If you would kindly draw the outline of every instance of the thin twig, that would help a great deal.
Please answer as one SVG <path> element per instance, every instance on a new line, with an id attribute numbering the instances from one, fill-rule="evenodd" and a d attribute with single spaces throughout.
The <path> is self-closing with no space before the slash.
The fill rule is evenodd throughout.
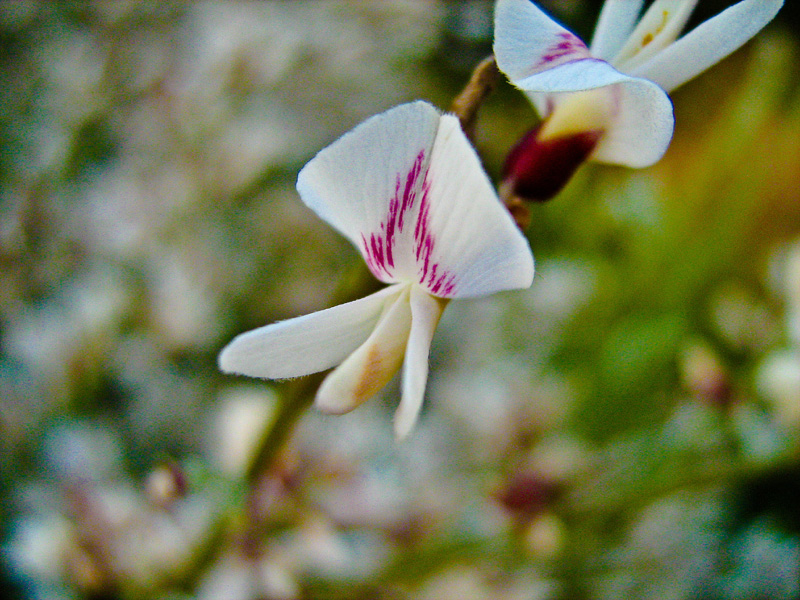
<path id="1" fill-rule="evenodd" d="M 493 90 L 500 73 L 495 62 L 494 56 L 489 56 L 478 64 L 464 89 L 452 102 L 450 110 L 459 118 L 462 129 L 470 140 L 474 139 L 475 126 L 479 108 Z"/>
<path id="2" fill-rule="evenodd" d="M 295 381 L 288 385 L 282 397 L 278 413 L 272 423 L 264 432 L 246 472 L 246 478 L 251 488 L 255 485 L 259 477 L 273 462 L 275 457 L 286 441 L 300 417 L 311 404 L 316 391 L 327 373 L 323 372 L 314 374 Z"/>

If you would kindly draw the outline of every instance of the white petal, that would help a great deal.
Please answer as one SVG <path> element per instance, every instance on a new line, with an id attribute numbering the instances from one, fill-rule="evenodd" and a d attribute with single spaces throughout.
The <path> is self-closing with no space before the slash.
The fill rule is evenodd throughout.
<path id="1" fill-rule="evenodd" d="M 724 58 L 744 44 L 772 20 L 783 5 L 783 0 L 743 0 L 702 24 L 636 69 L 633 73 L 653 80 L 669 92 L 673 90 Z"/>
<path id="2" fill-rule="evenodd" d="M 597 161 L 633 167 L 649 166 L 659 160 L 668 147 L 673 131 L 674 119 L 671 101 L 665 92 L 656 84 L 648 80 L 623 74 L 604 61 L 592 59 L 577 61 L 531 76 L 520 82 L 521 89 L 547 93 L 549 119 L 558 120 L 558 131 L 548 132 L 553 135 L 574 133 L 579 126 L 590 129 L 602 129 L 606 132 L 591 157 Z M 612 108 L 608 109 L 608 99 L 604 95 L 581 92 L 607 86 L 613 97 Z M 603 104 L 590 111 L 584 100 L 591 97 Z M 574 92 L 587 94 L 582 96 L 564 92 Z M 566 117 L 558 112 L 567 112 Z"/>
<path id="3" fill-rule="evenodd" d="M 527 241 L 497 197 L 495 190 L 481 166 L 479 158 L 461 130 L 458 120 L 451 114 L 441 118 L 426 179 L 427 190 L 422 196 L 415 226 L 416 280 L 432 295 L 449 298 L 475 297 L 500 291 L 531 286 L 534 271 L 533 258 Z"/>
<path id="4" fill-rule="evenodd" d="M 446 304 L 446 301 L 432 297 L 416 285 L 411 288 L 411 329 L 405 354 L 402 383 L 402 397 L 395 415 L 394 429 L 397 438 L 402 439 L 410 432 L 417 420 L 423 400 L 428 376 L 430 346 L 434 332 Z"/>
<path id="5" fill-rule="evenodd" d="M 367 120 L 318 153 L 298 174 L 297 188 L 304 202 L 322 218 L 348 238 L 361 252 L 374 275 L 384 282 L 397 282 L 392 254 L 398 229 L 402 229 L 405 208 L 419 194 L 440 118 L 439 112 L 430 104 L 419 101 L 396 107 Z"/>
<path id="6" fill-rule="evenodd" d="M 615 86 L 618 97 L 618 109 L 611 127 L 605 133 L 590 158 L 595 161 L 637 168 L 649 166 L 658 161 L 666 151 L 670 143 L 674 127 L 674 116 L 671 102 L 668 96 L 659 86 L 642 79 L 636 79 Z"/>
<path id="7" fill-rule="evenodd" d="M 570 62 L 554 68 L 543 71 L 521 79 L 514 84 L 521 89 L 525 91 L 544 93 L 567 92 L 581 91 L 629 81 L 634 78 L 615 69 L 607 62 L 597 59 L 583 59 Z"/>
<path id="8" fill-rule="evenodd" d="M 606 0 L 599 17 L 590 48 L 592 56 L 605 60 L 609 60 L 615 56 L 625 43 L 633 29 L 643 4 L 643 0 Z"/>
<path id="9" fill-rule="evenodd" d="M 355 408 L 370 398 L 388 383 L 401 366 L 411 327 L 412 316 L 409 301 L 409 285 L 402 285 L 400 294 L 386 310 L 365 342 L 325 378 L 318 391 L 315 401 L 316 406 L 325 413 L 342 414 Z"/>
<path id="10" fill-rule="evenodd" d="M 642 18 L 617 56 L 613 59 L 612 64 L 619 69 L 628 73 L 640 65 L 673 42 L 679 36 L 696 5 L 698 0 L 655 0 Z"/>
<path id="11" fill-rule="evenodd" d="M 589 58 L 589 52 L 585 45 L 579 38 L 556 22 L 529 0 L 498 0 L 495 9 L 495 31 L 494 52 L 498 66 L 508 77 L 513 84 L 521 88 L 519 81 L 538 73 L 575 60 Z"/>
<path id="12" fill-rule="evenodd" d="M 379 318 L 386 304 L 391 302 L 400 292 L 400 287 L 392 286 L 364 298 L 307 315 L 265 326 L 239 335 L 222 350 L 218 360 L 220 369 L 226 372 L 271 379 L 281 379 L 301 376 L 321 371 L 337 365 L 366 340 Z"/>

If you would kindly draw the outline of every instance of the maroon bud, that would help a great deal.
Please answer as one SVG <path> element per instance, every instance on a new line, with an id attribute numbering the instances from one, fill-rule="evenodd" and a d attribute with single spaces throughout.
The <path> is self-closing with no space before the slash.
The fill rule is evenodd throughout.
<path id="1" fill-rule="evenodd" d="M 599 142 L 603 132 L 600 130 L 588 131 L 541 141 L 538 137 L 543 122 L 536 127 L 528 132 L 510 151 L 503 167 L 503 186 L 509 186 L 512 194 L 530 201 L 543 201 L 551 199 L 565 186 L 576 171 L 586 160 Z"/>
<path id="2" fill-rule="evenodd" d="M 156 468 L 150 472 L 145 481 L 145 489 L 147 494 L 152 502 L 157 505 L 165 508 L 169 506 L 177 500 L 184 497 L 188 492 L 188 483 L 187 476 L 182 467 L 175 463 L 167 463 Z"/>
<path id="3" fill-rule="evenodd" d="M 497 493 L 496 497 L 500 504 L 509 512 L 521 517 L 532 517 L 544 511 L 558 495 L 559 485 L 551 479 L 534 472 L 527 471 L 515 473 Z"/>
<path id="4" fill-rule="evenodd" d="M 697 399 L 711 406 L 726 408 L 733 402 L 733 392 L 728 372 L 718 356 L 711 347 L 702 342 L 695 342 L 684 349 L 680 358 L 679 365 L 682 379 L 685 387 L 693 393 Z"/>

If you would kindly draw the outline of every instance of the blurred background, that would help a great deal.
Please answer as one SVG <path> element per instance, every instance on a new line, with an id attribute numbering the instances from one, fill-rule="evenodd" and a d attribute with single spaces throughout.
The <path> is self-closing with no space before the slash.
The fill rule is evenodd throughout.
<path id="1" fill-rule="evenodd" d="M 6 598 L 298 599 L 305 598 L 768 600 L 800 599 L 800 94 L 795 1 L 752 43 L 674 94 L 677 130 L 669 153 L 656 167 L 635 171 L 587 164 L 557 199 L 533 208 L 529 237 L 538 265 L 532 289 L 450 304 L 435 336 L 425 408 L 418 429 L 403 443 L 394 443 L 391 424 L 398 386 L 342 418 L 307 412 L 278 458 L 248 490 L 243 475 L 256 440 L 272 423 L 282 386 L 218 373 L 218 349 L 243 330 L 319 309 L 365 269 L 356 251 L 301 203 L 293 185 L 298 171 L 316 152 L 364 119 L 401 102 L 423 97 L 446 110 L 478 61 L 491 52 L 491 1 L 58 2 L 18 0 L 0 3 L 0 445 L 0 584 Z M 538 118 L 523 96 L 503 81 L 482 110 L 475 143 L 495 181 L 506 152 Z M 587 38 L 601 3 L 555 0 L 543 4 Z M 693 24 L 732 3 L 704 1 Z"/>

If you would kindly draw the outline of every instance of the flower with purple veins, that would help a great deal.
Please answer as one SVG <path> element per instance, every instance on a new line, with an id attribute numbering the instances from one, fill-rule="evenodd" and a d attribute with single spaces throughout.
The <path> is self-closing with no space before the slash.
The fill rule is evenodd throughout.
<path id="1" fill-rule="evenodd" d="M 528 287 L 532 282 L 534 267 L 529 245 L 499 200 L 455 116 L 441 114 L 426 102 L 413 102 L 372 117 L 317 154 L 299 173 L 297 187 L 303 202 L 357 246 L 373 275 L 389 286 L 365 298 L 307 315 L 279 322 L 239 335 L 219 354 L 219 365 L 223 371 L 270 379 L 298 377 L 336 367 L 322 382 L 314 402 L 321 411 L 338 414 L 350 411 L 377 393 L 403 366 L 401 399 L 395 418 L 395 435 L 405 437 L 415 424 L 426 388 L 429 350 L 434 331 L 449 299 L 483 296 L 504 290 Z"/>

